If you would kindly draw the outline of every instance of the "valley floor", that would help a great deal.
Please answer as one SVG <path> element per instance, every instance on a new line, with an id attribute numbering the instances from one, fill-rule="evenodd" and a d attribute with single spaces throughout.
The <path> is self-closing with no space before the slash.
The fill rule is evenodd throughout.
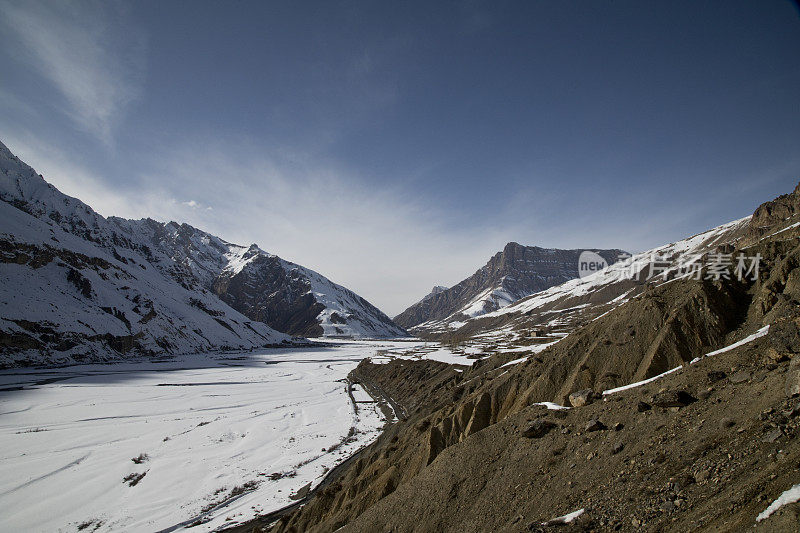
<path id="1" fill-rule="evenodd" d="M 326 473 L 379 435 L 386 419 L 378 404 L 356 386 L 351 389 L 346 376 L 364 358 L 381 351 L 412 347 L 410 342 L 368 341 L 299 349 L 273 349 L 244 353 L 188 356 L 170 360 L 104 365 L 87 365 L 50 369 L 19 369 L 0 372 L 0 518 L 0 531 L 169 531 L 196 524 L 192 531 L 207 531 L 241 522 L 284 507 L 320 481 Z"/>

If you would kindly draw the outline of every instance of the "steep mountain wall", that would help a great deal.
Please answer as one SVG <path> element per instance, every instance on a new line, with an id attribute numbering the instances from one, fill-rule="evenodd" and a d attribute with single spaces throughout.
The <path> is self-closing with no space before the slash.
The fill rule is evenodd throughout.
<path id="1" fill-rule="evenodd" d="M 473 275 L 451 288 L 435 291 L 397 316 L 394 321 L 405 328 L 415 328 L 422 332 L 441 327 L 449 322 L 456 322 L 495 311 L 527 296 L 578 277 L 578 261 L 582 250 L 565 250 L 523 246 L 513 242 L 508 244 Z M 609 264 L 615 263 L 624 252 L 620 250 L 591 250 L 601 255 Z"/>
<path id="2" fill-rule="evenodd" d="M 385 315 L 361 297 L 317 273 L 260 250 L 256 245 L 243 248 L 185 224 L 102 217 L 81 201 L 62 194 L 0 143 L 0 358 L 0 365 L 69 363 L 79 361 L 113 360 L 133 355 L 175 354 L 225 349 L 247 349 L 289 341 L 292 335 L 308 336 L 393 337 L 407 334 Z"/>

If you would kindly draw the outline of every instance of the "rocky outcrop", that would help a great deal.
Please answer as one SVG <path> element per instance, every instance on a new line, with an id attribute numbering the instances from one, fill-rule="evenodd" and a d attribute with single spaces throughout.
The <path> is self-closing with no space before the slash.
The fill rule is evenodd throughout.
<path id="1" fill-rule="evenodd" d="M 600 394 L 597 393 L 591 389 L 585 389 L 583 390 L 574 392 L 570 394 L 568 398 L 569 402 L 572 407 L 582 407 L 591 403 L 592 403 L 600 398 Z"/>
<path id="2" fill-rule="evenodd" d="M 263 254 L 253 259 L 246 269 L 233 273 L 224 272 L 213 281 L 212 291 L 226 303 L 251 318 L 265 323 L 277 330 L 294 335 L 308 337 L 318 337 L 323 335 L 324 331 L 317 318 L 326 307 L 317 301 L 311 291 L 311 285 L 309 281 L 293 272 L 284 269 L 280 258 Z"/>
<path id="3" fill-rule="evenodd" d="M 766 234 L 771 230 L 788 220 L 800 214 L 800 184 L 790 193 L 782 195 L 773 200 L 760 205 L 754 212 L 751 223 L 748 236 L 757 238 Z"/>

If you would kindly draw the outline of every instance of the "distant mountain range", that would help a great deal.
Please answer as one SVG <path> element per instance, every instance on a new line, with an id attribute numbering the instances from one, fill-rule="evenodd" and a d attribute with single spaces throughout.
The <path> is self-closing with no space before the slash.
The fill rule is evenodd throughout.
<path id="1" fill-rule="evenodd" d="M 578 277 L 578 263 L 580 255 L 584 250 L 572 250 L 552 249 L 521 245 L 515 242 L 510 242 L 473 275 L 450 288 L 438 286 L 429 294 L 393 319 L 399 326 L 422 333 L 428 330 L 441 329 L 449 324 L 456 328 L 464 321 L 498 310 L 520 299 Z M 617 249 L 604 250 L 591 250 L 604 258 L 608 264 L 614 264 L 624 252 Z"/>
<path id="2" fill-rule="evenodd" d="M 163 223 L 149 219 L 129 220 L 114 217 L 104 218 L 81 201 L 63 194 L 0 143 L 0 342 L 0 366 L 110 360 L 129 354 L 187 353 L 223 349 L 245 349 L 291 341 L 291 336 L 318 337 L 393 337 L 406 335 L 405 331 L 363 298 L 317 273 L 259 249 L 233 244 L 185 224 Z"/>

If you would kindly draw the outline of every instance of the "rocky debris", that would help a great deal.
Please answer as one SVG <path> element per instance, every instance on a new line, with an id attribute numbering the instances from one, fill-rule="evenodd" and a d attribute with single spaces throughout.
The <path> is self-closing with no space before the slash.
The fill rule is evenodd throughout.
<path id="1" fill-rule="evenodd" d="M 597 418 L 592 418 L 594 419 L 589 420 L 585 426 L 585 431 L 590 432 L 606 430 L 607 426 L 604 424 Z"/>
<path id="2" fill-rule="evenodd" d="M 772 443 L 783 437 L 783 432 L 780 428 L 776 428 L 767 432 L 762 438 L 762 442 L 768 443 Z"/>
<path id="3" fill-rule="evenodd" d="M 651 405 L 645 402 L 641 401 L 640 400 L 637 404 L 637 411 L 640 412 L 644 412 L 649 411 L 652 407 Z"/>
<path id="4" fill-rule="evenodd" d="M 740 384 L 749 381 L 752 377 L 751 373 L 747 371 L 740 371 L 735 373 L 728 377 L 729 382 L 733 384 Z"/>
<path id="5" fill-rule="evenodd" d="M 785 392 L 786 396 L 791 398 L 800 395 L 800 357 L 794 357 L 791 362 L 786 376 L 785 387 Z"/>
<path id="6" fill-rule="evenodd" d="M 724 371 L 714 370 L 707 373 L 708 380 L 712 383 L 714 383 L 726 378 L 728 376 Z"/>
<path id="7" fill-rule="evenodd" d="M 136 486 L 146 475 L 147 473 L 146 471 L 141 473 L 133 473 L 129 474 L 123 478 L 123 483 L 128 484 L 128 486 L 132 487 Z"/>
<path id="8" fill-rule="evenodd" d="M 623 442 L 617 442 L 612 446 L 611 451 L 612 454 L 617 454 L 621 452 L 624 449 L 625 445 Z"/>
<path id="9" fill-rule="evenodd" d="M 773 351 L 779 354 L 791 354 L 800 353 L 800 330 L 798 326 L 798 319 L 785 319 L 777 321 L 770 325 L 769 339 L 771 348 L 767 351 Z"/>
<path id="10" fill-rule="evenodd" d="M 130 460 L 136 464 L 141 464 L 149 460 L 149 455 L 145 453 L 142 453 L 135 457 Z"/>
<path id="11" fill-rule="evenodd" d="M 682 473 L 678 475 L 673 477 L 669 479 L 668 488 L 676 493 L 680 493 L 690 485 L 696 483 L 695 476 L 688 472 L 686 473 Z"/>
<path id="12" fill-rule="evenodd" d="M 687 392 L 683 390 L 663 390 L 653 396 L 651 403 L 655 406 L 663 408 L 679 408 L 684 407 L 698 400 L 692 396 Z"/>
<path id="13" fill-rule="evenodd" d="M 571 406 L 576 407 L 582 407 L 592 403 L 602 397 L 600 394 L 591 389 L 585 389 L 571 393 L 568 398 Z"/>
<path id="14" fill-rule="evenodd" d="M 796 403 L 791 405 L 782 411 L 783 415 L 788 418 L 794 418 L 800 415 L 800 404 Z"/>
<path id="15" fill-rule="evenodd" d="M 800 184 L 799 184 L 792 193 L 782 195 L 771 201 L 765 202 L 756 209 L 752 217 L 748 235 L 753 239 L 757 239 L 771 231 L 777 226 L 783 223 L 800 212 Z"/>
<path id="16" fill-rule="evenodd" d="M 522 436 L 528 438 L 540 438 L 544 436 L 557 426 L 555 423 L 542 419 L 536 419 L 529 424 L 521 433 Z"/>
<path id="17" fill-rule="evenodd" d="M 706 400 L 711 397 L 715 389 L 713 387 L 709 387 L 704 389 L 698 393 L 698 399 L 702 400 Z"/>
<path id="18" fill-rule="evenodd" d="M 732 427 L 736 425 L 735 421 L 729 418 L 722 418 L 720 421 L 720 427 L 723 428 L 728 428 Z"/>
<path id="19" fill-rule="evenodd" d="M 773 347 L 769 347 L 766 352 L 765 356 L 768 362 L 774 364 L 781 363 L 787 361 L 790 357 L 788 353 L 780 351 Z"/>

